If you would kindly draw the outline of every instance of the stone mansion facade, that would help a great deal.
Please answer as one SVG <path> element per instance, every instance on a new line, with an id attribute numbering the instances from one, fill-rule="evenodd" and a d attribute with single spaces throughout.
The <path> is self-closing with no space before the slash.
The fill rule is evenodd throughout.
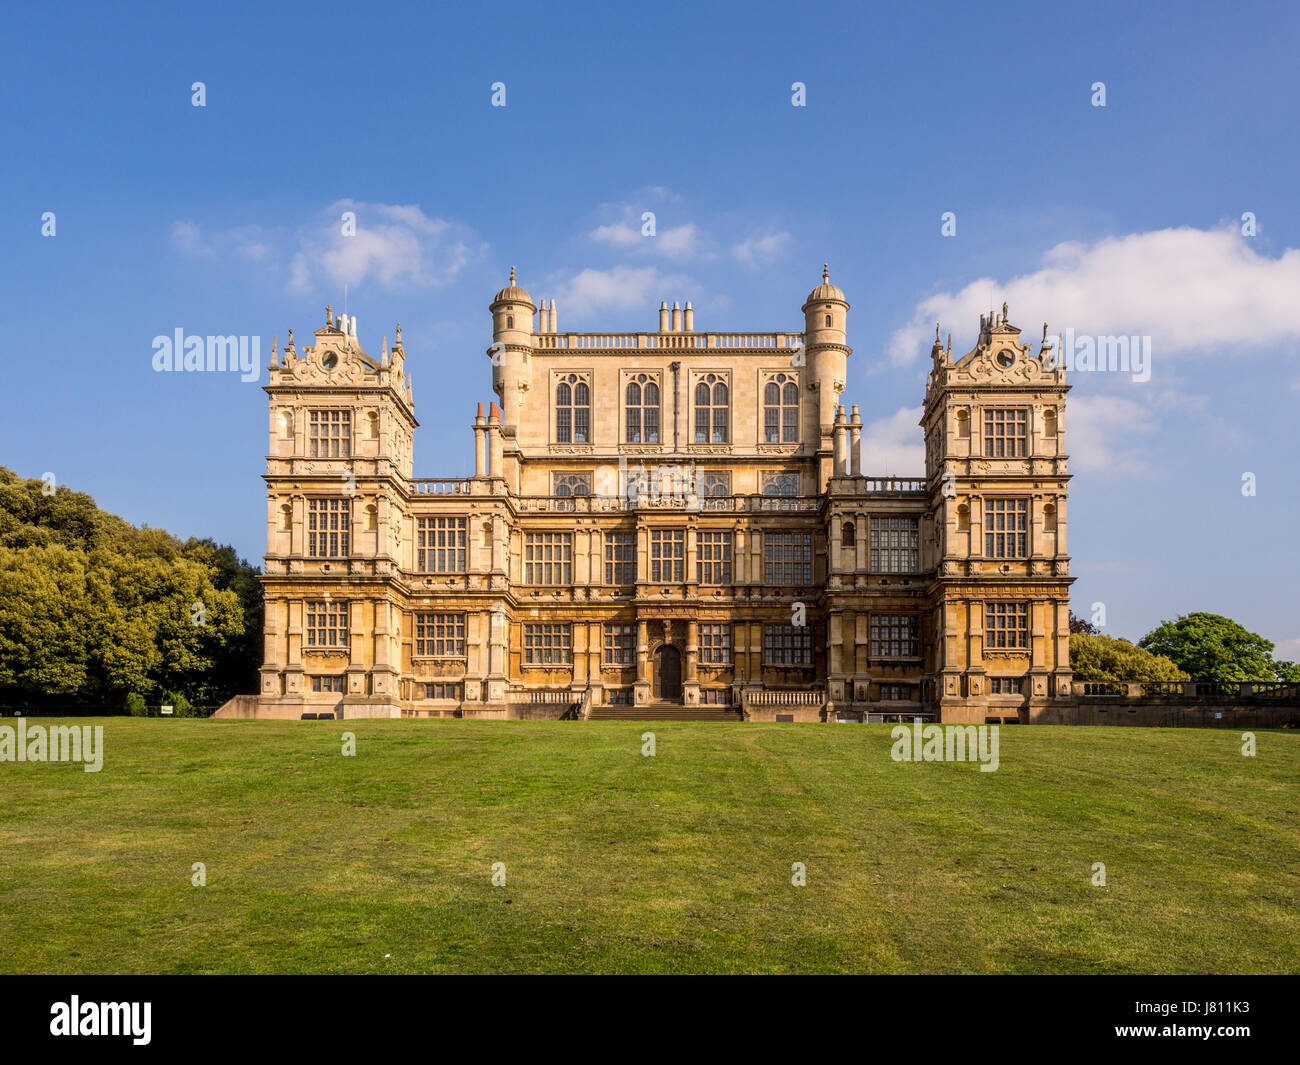
<path id="1" fill-rule="evenodd" d="M 1071 696 L 1064 371 L 1022 341 L 1005 310 L 982 318 L 975 348 L 956 360 L 936 335 L 924 396 L 925 469 L 912 477 L 876 476 L 862 453 L 860 413 L 839 403 L 847 379 L 849 303 L 826 273 L 804 302 L 801 331 L 728 333 L 696 331 L 693 307 L 661 304 L 657 331 L 594 334 L 557 331 L 555 301 L 536 306 L 513 272 L 491 303 L 493 402 L 474 417 L 475 465 L 472 477 L 425 479 L 413 476 L 414 404 L 401 333 L 375 357 L 360 349 L 354 320 L 328 311 L 310 346 L 273 348 L 269 377 L 264 665 L 250 715 L 295 718 L 306 712 L 343 716 L 612 717 L 659 716 L 769 720 L 860 720 L 900 715 L 946 721 L 1031 720 Z"/>

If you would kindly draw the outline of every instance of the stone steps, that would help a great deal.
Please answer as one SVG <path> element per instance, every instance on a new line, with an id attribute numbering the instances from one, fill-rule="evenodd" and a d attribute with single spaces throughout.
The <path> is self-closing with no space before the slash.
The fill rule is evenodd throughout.
<path id="1" fill-rule="evenodd" d="M 677 721 L 700 722 L 739 722 L 743 720 L 739 711 L 728 707 L 718 706 L 686 707 L 675 704 L 649 705 L 637 706 L 598 706 L 592 708 L 589 719 L 611 721 Z"/>

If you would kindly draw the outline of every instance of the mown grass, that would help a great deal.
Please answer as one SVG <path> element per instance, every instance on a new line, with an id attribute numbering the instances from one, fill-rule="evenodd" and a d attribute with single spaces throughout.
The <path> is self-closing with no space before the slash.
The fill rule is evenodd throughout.
<path id="1" fill-rule="evenodd" d="M 1209 973 L 1300 971 L 1300 734 L 1260 731 L 1256 758 L 1242 757 L 1239 731 L 1004 727 L 999 771 L 982 774 L 974 764 L 894 763 L 888 726 L 576 723 L 159 721 L 106 719 L 103 772 L 68 764 L 0 763 L 0 970 L 13 973 L 796 972 Z M 191 887 L 192 863 L 206 863 L 207 886 Z M 807 887 L 792 886 L 792 863 L 806 863 Z M 356 757 L 341 756 L 343 732 L 356 733 Z M 657 755 L 641 755 L 643 732 L 655 732 Z M 506 886 L 492 886 L 494 862 L 506 863 Z M 1094 862 L 1105 862 L 1107 886 L 1093 886 Z"/>

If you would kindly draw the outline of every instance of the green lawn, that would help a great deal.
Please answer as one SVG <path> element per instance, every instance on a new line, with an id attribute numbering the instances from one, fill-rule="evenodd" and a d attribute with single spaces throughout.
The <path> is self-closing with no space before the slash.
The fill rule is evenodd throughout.
<path id="1" fill-rule="evenodd" d="M 104 718 L 106 758 L 98 775 L 71 764 L 0 763 L 0 971 L 77 973 L 218 972 L 1295 972 L 1300 970 L 1300 733 L 1258 732 L 1258 756 L 1242 757 L 1239 731 L 1004 727 L 999 771 L 982 774 L 974 764 L 894 763 L 888 726 L 390 721 L 275 723 Z M 192 863 L 207 863 L 207 887 L 191 887 Z M 792 863 L 806 863 L 807 887 L 791 886 Z M 343 732 L 356 733 L 356 757 L 340 756 Z M 657 756 L 641 756 L 641 734 L 656 733 Z M 1108 886 L 1092 885 L 1092 863 L 1105 862 Z M 494 862 L 506 863 L 506 887 L 491 885 Z"/>

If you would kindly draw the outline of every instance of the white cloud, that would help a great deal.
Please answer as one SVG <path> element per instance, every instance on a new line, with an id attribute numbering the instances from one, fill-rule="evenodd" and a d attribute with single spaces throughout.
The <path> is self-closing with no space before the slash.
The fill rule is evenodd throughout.
<path id="1" fill-rule="evenodd" d="M 561 285 L 558 297 L 558 306 L 563 312 L 581 315 L 607 310 L 637 309 L 643 312 L 654 307 L 673 290 L 680 291 L 694 284 L 679 275 L 668 275 L 651 266 L 639 267 L 617 266 L 607 270 L 585 269 Z M 657 320 L 649 328 L 657 328 Z"/>
<path id="2" fill-rule="evenodd" d="M 432 286 L 451 282 L 470 259 L 478 242 L 467 228 L 426 214 L 416 205 L 373 204 L 340 199 L 293 233 L 250 225 L 206 234 L 194 221 L 177 221 L 171 228 L 172 244 L 184 255 L 195 258 L 226 258 L 232 255 L 276 265 L 288 263 L 288 289 L 299 293 L 373 280 L 388 288 L 401 285 Z M 342 215 L 347 210 L 356 215 L 355 235 L 343 235 Z"/>
<path id="3" fill-rule="evenodd" d="M 1149 472 L 1147 451 L 1141 440 L 1155 432 L 1156 427 L 1151 406 L 1133 399 L 1105 394 L 1084 395 L 1076 393 L 1068 400 L 1066 416 L 1067 451 L 1072 472 L 1119 476 L 1131 476 Z"/>
<path id="4" fill-rule="evenodd" d="M 1282 343 L 1294 353 L 1300 332 L 1300 249 L 1288 249 L 1277 259 L 1262 255 L 1234 228 L 1206 230 L 1184 227 L 1103 239 L 1093 244 L 1065 242 L 1047 252 L 1038 271 L 1002 282 L 985 277 L 954 293 L 936 293 L 918 304 L 911 322 L 893 334 L 890 347 L 891 362 L 904 366 L 929 349 L 935 320 L 960 330 L 972 329 L 991 304 L 1010 303 L 1012 321 L 1029 314 L 1033 323 L 1048 320 L 1054 333 L 1071 326 L 1078 335 L 1151 335 L 1153 363 L 1180 352 L 1223 349 L 1264 351 Z M 1027 335 L 1036 341 L 1038 332 L 1022 320 Z"/>
<path id="5" fill-rule="evenodd" d="M 862 472 L 868 476 L 891 475 L 906 477 L 922 477 L 926 471 L 922 431 L 919 426 L 923 408 L 917 407 L 901 408 L 892 415 L 864 425 L 861 443 Z"/>
<path id="6" fill-rule="evenodd" d="M 750 266 L 772 261 L 780 256 L 793 239 L 788 232 L 773 232 L 762 236 L 749 238 L 735 245 L 732 250 L 733 255 L 739 262 Z"/>
<path id="7" fill-rule="evenodd" d="M 1293 661 L 1300 661 L 1300 636 L 1276 642 L 1273 654 L 1274 660 Z"/>
<path id="8" fill-rule="evenodd" d="M 622 216 L 619 220 L 598 226 L 587 234 L 591 240 L 618 248 L 674 258 L 683 258 L 698 254 L 704 242 L 704 234 L 693 222 L 666 229 L 656 228 L 654 235 L 644 235 L 641 212 L 629 205 L 621 205 Z"/>
<path id="9" fill-rule="evenodd" d="M 416 205 L 370 204 L 343 199 L 327 207 L 320 219 L 299 231 L 298 248 L 290 263 L 290 290 L 306 292 L 323 285 L 357 285 L 370 278 L 389 288 L 403 285 L 434 286 L 453 281 L 470 259 L 472 235 L 465 229 L 439 218 L 428 216 Z M 343 235 L 341 216 L 347 210 L 356 214 L 356 232 L 350 236 Z"/>
<path id="10" fill-rule="evenodd" d="M 243 226 L 212 234 L 205 234 L 198 224 L 190 220 L 174 222 L 169 233 L 173 244 L 183 255 L 194 258 L 228 257 L 232 255 L 255 261 L 267 260 L 273 250 L 272 236 L 259 226 Z"/>

